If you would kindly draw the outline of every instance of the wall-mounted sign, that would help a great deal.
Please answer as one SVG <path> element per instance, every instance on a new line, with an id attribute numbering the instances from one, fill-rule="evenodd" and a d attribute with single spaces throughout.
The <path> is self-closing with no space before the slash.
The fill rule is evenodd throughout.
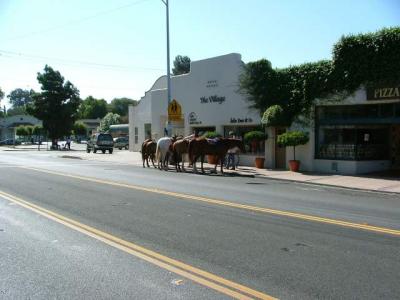
<path id="1" fill-rule="evenodd" d="M 377 88 L 373 88 L 367 89 L 367 100 L 385 100 L 396 99 L 400 99 L 400 85 L 393 85 L 393 86 Z"/>
<path id="2" fill-rule="evenodd" d="M 171 121 L 175 121 L 179 122 L 183 120 L 182 109 L 180 104 L 174 99 L 173 99 L 168 106 L 168 120 Z"/>
<path id="3" fill-rule="evenodd" d="M 234 124 L 241 123 L 252 123 L 253 121 L 253 119 L 248 117 L 244 118 L 232 118 L 234 117 L 230 118 L 230 123 Z"/>
<path id="4" fill-rule="evenodd" d="M 220 96 L 222 97 L 215 95 L 207 97 L 202 97 L 201 96 L 200 101 L 203 105 L 203 103 L 215 103 L 222 104 L 227 99 L 223 96 Z"/>
<path id="5" fill-rule="evenodd" d="M 202 124 L 202 122 L 198 120 L 197 114 L 195 112 L 191 112 L 188 117 L 189 124 L 194 125 Z"/>
<path id="6" fill-rule="evenodd" d="M 206 86 L 207 88 L 218 87 L 218 83 L 217 80 L 208 80 Z"/>

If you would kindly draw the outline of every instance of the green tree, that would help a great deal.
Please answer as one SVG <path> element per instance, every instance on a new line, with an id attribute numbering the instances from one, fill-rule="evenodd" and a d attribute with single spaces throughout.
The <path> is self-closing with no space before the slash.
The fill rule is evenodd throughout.
<path id="1" fill-rule="evenodd" d="M 85 136 L 87 133 L 87 126 L 82 122 L 78 122 L 80 121 L 76 122 L 75 122 L 73 126 L 73 131 L 76 136 Z"/>
<path id="2" fill-rule="evenodd" d="M 7 110 L 7 116 L 9 116 L 22 115 L 27 114 L 26 107 L 22 106 L 20 107 L 13 107 Z"/>
<path id="3" fill-rule="evenodd" d="M 103 118 L 107 113 L 107 102 L 103 99 L 97 99 L 91 96 L 88 96 L 85 100 L 84 99 L 79 107 L 79 118 L 84 119 L 92 119 Z"/>
<path id="4" fill-rule="evenodd" d="M 81 101 L 79 97 L 79 91 L 73 84 L 68 81 L 64 82 L 64 77 L 57 71 L 53 70 L 50 66 L 46 65 L 43 73 L 38 73 L 37 79 L 41 85 L 41 92 L 33 95 L 33 102 L 28 107 L 28 113 L 43 121 L 43 126 L 48 133 L 52 141 L 52 146 L 53 148 L 57 147 L 57 139 L 70 134 L 74 123 L 78 115 L 77 111 Z"/>
<path id="5" fill-rule="evenodd" d="M 45 136 L 45 132 L 44 128 L 40 125 L 36 125 L 34 126 L 33 127 L 32 134 L 35 135 L 38 142 L 41 142 L 43 137 Z"/>
<path id="6" fill-rule="evenodd" d="M 34 135 L 38 136 L 44 134 L 44 130 L 42 126 L 40 125 L 35 125 L 33 128 L 33 133 L 32 131 L 33 135 Z"/>
<path id="7" fill-rule="evenodd" d="M 172 69 L 173 75 L 178 75 L 185 74 L 190 72 L 190 66 L 191 60 L 188 56 L 184 56 L 178 55 L 177 57 L 176 55 L 174 62 L 173 61 L 174 68 Z"/>
<path id="8" fill-rule="evenodd" d="M 29 135 L 29 133 L 26 127 L 27 126 L 21 125 L 16 128 L 16 135 L 19 136 L 25 137 Z"/>
<path id="9" fill-rule="evenodd" d="M 98 129 L 98 131 L 103 132 L 107 132 L 109 129 L 111 125 L 119 124 L 120 122 L 120 115 L 110 112 L 101 120 L 100 125 Z"/>
<path id="10" fill-rule="evenodd" d="M 137 105 L 137 101 L 127 98 L 114 98 L 109 105 L 109 112 L 120 115 L 121 116 L 127 116 L 128 114 L 128 109 L 129 105 Z"/>
<path id="11" fill-rule="evenodd" d="M 13 108 L 20 107 L 24 107 L 32 103 L 32 95 L 34 94 L 34 90 L 25 90 L 18 88 L 14 90 L 6 97 L 10 100 L 9 101 Z"/>
<path id="12" fill-rule="evenodd" d="M 304 145 L 308 143 L 309 139 L 309 135 L 301 131 L 290 131 L 292 132 L 287 132 L 282 134 L 277 137 L 277 144 L 286 147 L 293 146 L 293 159 L 296 160 L 295 153 L 295 147 L 300 145 Z"/>
<path id="13" fill-rule="evenodd" d="M 313 103 L 317 99 L 334 102 L 343 99 L 361 86 L 378 86 L 392 81 L 400 76 L 400 27 L 379 30 L 374 33 L 352 35 L 342 38 L 334 45 L 332 59 L 292 66 L 281 69 L 273 69 L 270 62 L 264 59 L 246 64 L 240 79 L 240 91 L 250 100 L 250 106 L 257 109 L 261 112 L 266 112 L 264 122 L 286 120 L 285 125 L 290 125 L 294 120 L 299 121 L 303 120 L 307 122 L 311 121 Z M 284 110 L 280 113 L 276 108 L 271 110 L 265 110 L 274 105 L 278 105 Z"/>
<path id="14" fill-rule="evenodd" d="M 0 87 L 0 104 L 1 102 L 1 101 L 4 97 L 4 93 Z"/>

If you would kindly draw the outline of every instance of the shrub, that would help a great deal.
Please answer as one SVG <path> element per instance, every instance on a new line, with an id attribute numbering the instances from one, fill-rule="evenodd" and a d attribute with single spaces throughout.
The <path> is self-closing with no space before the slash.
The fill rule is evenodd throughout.
<path id="1" fill-rule="evenodd" d="M 264 113 L 261 122 L 263 124 L 267 127 L 282 126 L 288 126 L 290 125 L 287 117 L 281 105 L 273 105 L 268 108 Z"/>
<path id="2" fill-rule="evenodd" d="M 202 137 L 211 139 L 219 137 L 220 137 L 222 136 L 218 133 L 214 131 L 209 131 L 205 132 L 202 136 Z"/>
<path id="3" fill-rule="evenodd" d="M 44 134 L 44 130 L 42 126 L 38 125 L 35 125 L 33 128 L 33 132 L 32 132 L 33 134 L 38 136 L 42 134 Z"/>
<path id="4" fill-rule="evenodd" d="M 254 142 L 252 141 L 256 141 L 258 142 L 263 141 L 267 139 L 267 135 L 264 132 L 260 131 L 249 131 L 251 132 L 247 132 L 244 136 L 244 142 L 248 144 L 249 143 Z"/>
<path id="5" fill-rule="evenodd" d="M 294 161 L 295 159 L 295 147 L 301 145 L 307 144 L 309 140 L 308 134 L 305 133 L 300 131 L 290 131 L 292 132 L 287 132 L 278 136 L 277 141 L 278 144 L 285 147 L 292 146 L 293 146 L 294 156 Z"/>
<path id="6" fill-rule="evenodd" d="M 78 122 L 80 121 L 74 123 L 73 128 L 74 135 L 79 136 L 79 135 L 82 136 L 86 135 L 87 130 L 87 126 L 82 122 Z"/>
<path id="7" fill-rule="evenodd" d="M 26 136 L 28 135 L 28 131 L 26 127 L 26 126 L 21 125 L 17 127 L 16 130 L 16 135 L 21 136 Z"/>

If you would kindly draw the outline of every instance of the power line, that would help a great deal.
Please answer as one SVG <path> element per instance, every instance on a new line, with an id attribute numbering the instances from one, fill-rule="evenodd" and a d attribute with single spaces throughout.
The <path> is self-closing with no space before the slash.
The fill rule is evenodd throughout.
<path id="1" fill-rule="evenodd" d="M 87 89 L 91 89 L 110 90 L 131 90 L 129 91 L 138 90 L 133 87 L 128 87 L 114 86 L 114 87 L 94 85 L 80 85 L 78 86 L 74 84 L 77 88 L 82 89 L 82 88 Z M 22 84 L 24 87 L 31 88 L 35 88 L 25 80 L 12 78 L 1 78 L 0 76 L 0 81 L 18 84 Z M 39 86 L 39 83 L 35 83 L 35 86 Z M 140 92 L 142 91 L 141 89 Z"/>
<path id="2" fill-rule="evenodd" d="M 122 70 L 131 70 L 138 69 L 136 70 L 158 71 L 162 71 L 165 69 L 158 68 L 154 68 L 135 66 L 119 65 L 107 64 L 92 62 L 76 60 L 72 60 L 60 58 L 42 56 L 23 53 L 11 51 L 4 50 L 0 50 L 0 58 L 7 58 L 16 59 L 21 58 L 35 61 L 39 60 L 41 61 L 45 60 L 46 61 L 51 60 L 60 62 L 66 64 L 84 65 L 87 66 L 97 67 L 113 69 Z"/>
<path id="3" fill-rule="evenodd" d="M 85 17 L 68 22 L 55 26 L 44 29 L 43 30 L 35 31 L 17 36 L 13 38 L 7 39 L 3 41 L 11 41 L 25 38 L 29 37 L 62 29 L 71 25 L 73 25 L 85 22 L 103 15 L 105 15 L 136 5 L 140 4 L 144 2 L 151 1 L 149 0 L 140 0 L 134 2 L 123 5 L 112 9 L 101 11 L 95 14 Z"/>

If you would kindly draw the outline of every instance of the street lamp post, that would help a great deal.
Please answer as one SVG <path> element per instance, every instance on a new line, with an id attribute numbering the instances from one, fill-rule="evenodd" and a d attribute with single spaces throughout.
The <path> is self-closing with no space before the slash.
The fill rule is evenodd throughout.
<path id="1" fill-rule="evenodd" d="M 166 8 L 166 22 L 167 42 L 167 98 L 167 108 L 168 108 L 171 101 L 171 84 L 170 63 L 170 52 L 169 31 L 169 0 L 160 0 L 165 4 Z M 168 135 L 172 134 L 171 133 L 171 125 L 169 120 L 168 119 L 168 112 L 167 115 L 167 127 Z"/>

